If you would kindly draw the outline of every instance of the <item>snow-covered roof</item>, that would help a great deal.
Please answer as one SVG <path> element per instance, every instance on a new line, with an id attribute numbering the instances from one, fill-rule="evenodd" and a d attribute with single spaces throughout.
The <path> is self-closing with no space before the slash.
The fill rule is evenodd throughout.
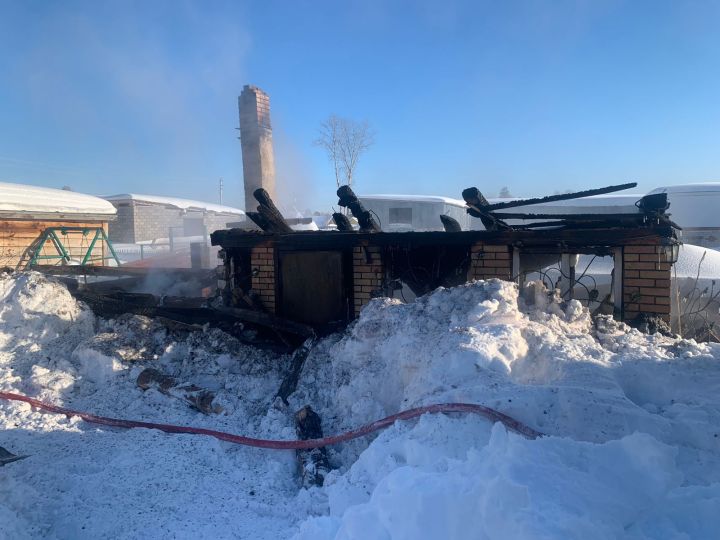
<path id="1" fill-rule="evenodd" d="M 706 182 L 702 183 L 694 183 L 681 185 L 665 186 L 657 188 L 649 192 L 650 194 L 659 193 L 686 193 L 709 192 L 720 192 L 720 182 Z"/>
<path id="2" fill-rule="evenodd" d="M 106 220 L 116 214 L 116 209 L 108 202 L 101 198 L 77 192 L 19 184 L 0 182 L 0 218 L 57 219 L 79 218 L 86 219 Z"/>
<path id="3" fill-rule="evenodd" d="M 542 203 L 504 210 L 511 213 L 516 212 L 558 214 L 567 214 L 582 213 L 593 214 L 626 213 L 634 214 L 640 211 L 634 204 L 644 196 L 643 194 L 607 194 L 574 199 Z M 508 199 L 491 199 L 489 203 L 503 202 Z M 502 213 L 503 209 L 497 212 Z"/>
<path id="4" fill-rule="evenodd" d="M 457 206 L 466 207 L 465 201 L 441 196 L 419 195 L 387 194 L 370 194 L 368 195 L 357 195 L 360 200 L 366 199 L 394 201 L 401 202 L 419 202 L 442 203 Z"/>
<path id="5" fill-rule="evenodd" d="M 232 207 L 199 201 L 180 198 L 128 193 L 126 194 L 120 194 L 103 197 L 105 199 L 112 202 L 131 201 L 159 204 L 184 210 L 194 210 L 217 213 L 243 215 L 245 211 Z"/>

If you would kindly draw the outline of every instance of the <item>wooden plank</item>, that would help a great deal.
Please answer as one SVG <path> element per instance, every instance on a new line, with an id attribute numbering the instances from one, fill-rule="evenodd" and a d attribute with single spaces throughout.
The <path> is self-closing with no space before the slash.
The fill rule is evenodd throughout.
<path id="1" fill-rule="evenodd" d="M 486 211 L 493 211 L 507 208 L 511 208 L 531 205 L 558 201 L 569 200 L 580 198 L 611 193 L 633 188 L 637 186 L 637 182 L 625 183 L 627 184 L 614 185 L 601 188 L 587 190 L 571 193 L 555 195 L 544 197 L 517 200 L 500 203 L 490 204 L 482 208 Z"/>
<path id="2" fill-rule="evenodd" d="M 169 275 L 180 276 L 190 278 L 197 278 L 201 280 L 216 280 L 215 270 L 198 270 L 187 268 L 165 268 L 143 267 L 130 267 L 126 266 L 114 267 L 101 267 L 63 266 L 38 265 L 33 269 L 44 273 L 62 275 L 82 275 L 105 276 L 136 276 L 159 275 Z"/>

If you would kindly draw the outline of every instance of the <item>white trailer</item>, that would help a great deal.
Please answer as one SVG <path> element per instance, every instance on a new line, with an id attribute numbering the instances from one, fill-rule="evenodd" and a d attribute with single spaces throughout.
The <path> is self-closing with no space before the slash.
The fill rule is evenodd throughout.
<path id="1" fill-rule="evenodd" d="M 439 215 L 444 214 L 456 219 L 463 230 L 468 230 L 471 216 L 467 215 L 465 202 L 461 200 L 438 196 L 406 195 L 395 195 L 383 194 L 381 195 L 359 195 L 358 197 L 367 210 L 371 211 L 377 219 L 382 230 L 388 232 L 417 231 L 444 231 Z"/>

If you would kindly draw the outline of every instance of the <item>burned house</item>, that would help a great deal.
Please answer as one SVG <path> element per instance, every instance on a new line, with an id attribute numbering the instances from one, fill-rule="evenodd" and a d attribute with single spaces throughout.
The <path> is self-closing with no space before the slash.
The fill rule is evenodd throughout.
<path id="1" fill-rule="evenodd" d="M 339 188 L 340 205 L 348 207 L 360 223 L 360 231 L 351 230 L 343 216 L 336 213 L 337 231 L 293 232 L 267 198 L 260 193 L 258 212 L 247 212 L 263 231 L 219 230 L 212 234 L 212 245 L 220 246 L 224 264 L 223 295 L 226 305 L 259 308 L 273 314 L 317 327 L 334 327 L 350 322 L 373 297 L 400 297 L 408 290 L 418 297 L 440 286 L 455 286 L 471 280 L 496 278 L 524 283 L 528 275 L 546 266 L 549 261 L 558 261 L 562 278 L 553 283 L 566 299 L 575 296 L 578 254 L 612 258 L 614 268 L 610 290 L 602 299 L 589 290 L 587 302 L 605 303 L 618 318 L 629 321 L 645 315 L 669 320 L 671 267 L 677 256 L 676 227 L 666 214 L 667 198 L 662 194 L 641 197 L 632 214 L 572 214 L 508 213 L 509 209 L 545 202 L 600 194 L 635 186 L 630 184 L 573 194 L 489 204 L 475 188 L 463 191 L 468 213 L 483 222 L 486 230 L 463 231 L 452 217 L 442 218 L 446 231 L 385 232 L 348 187 Z M 508 225 L 505 219 L 526 220 L 525 225 Z"/>

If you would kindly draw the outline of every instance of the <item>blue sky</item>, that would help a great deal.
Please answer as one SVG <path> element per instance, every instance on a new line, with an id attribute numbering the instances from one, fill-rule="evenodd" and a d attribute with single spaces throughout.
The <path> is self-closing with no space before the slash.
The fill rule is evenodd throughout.
<path id="1" fill-rule="evenodd" d="M 244 84 L 256 84 L 270 93 L 278 172 L 286 204 L 327 211 L 335 203 L 333 171 L 314 141 L 320 121 L 332 113 L 370 122 L 377 140 L 358 166 L 356 192 L 437 194 L 459 197 L 461 189 L 474 184 L 491 196 L 507 185 L 514 195 L 535 195 L 637 180 L 643 190 L 666 184 L 720 179 L 720 2 L 684 1 L 528 1 L 306 2 L 63 1 L 0 0 L 0 180 L 74 189 L 96 194 L 136 192 L 218 201 L 218 178 L 224 178 L 226 204 L 242 206 L 242 165 L 237 130 L 237 97 Z"/>

